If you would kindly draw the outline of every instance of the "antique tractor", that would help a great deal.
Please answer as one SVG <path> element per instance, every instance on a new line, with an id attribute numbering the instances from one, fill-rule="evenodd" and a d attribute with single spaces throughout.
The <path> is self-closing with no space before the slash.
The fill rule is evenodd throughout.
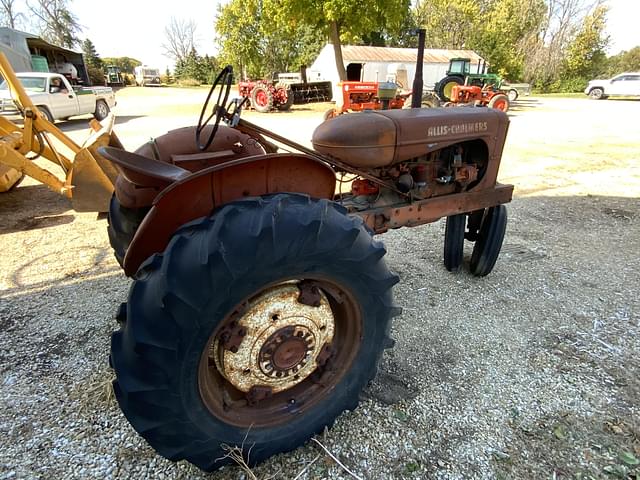
<path id="1" fill-rule="evenodd" d="M 449 271 L 461 267 L 465 239 L 474 243 L 469 269 L 476 276 L 488 275 L 496 261 L 506 228 L 506 203 L 511 201 L 513 186 L 496 183 L 509 118 L 501 111 L 486 109 L 393 109 L 338 116 L 317 126 L 310 149 L 240 118 L 244 99 L 228 102 L 233 69 L 226 67 L 215 80 L 196 126 L 175 130 L 152 140 L 131 153 L 111 146 L 98 149 L 119 171 L 109 215 L 109 236 L 117 258 L 133 281 L 128 298 L 117 314 L 121 328 L 112 335 L 110 362 L 115 371 L 114 391 L 128 421 L 162 455 L 173 460 L 185 459 L 208 471 L 231 461 L 224 449 L 240 447 L 250 465 L 297 447 L 332 423 L 342 411 L 356 409 L 360 392 L 374 376 L 383 349 L 394 345 L 389 337 L 390 319 L 401 312 L 393 303 L 391 288 L 400 279 L 385 266 L 385 247 L 373 236 L 394 228 L 418 226 L 447 217 L 444 262 Z M 217 101 L 209 112 L 209 102 L 217 90 Z M 350 181 L 350 192 L 335 187 Z"/>
<path id="2" fill-rule="evenodd" d="M 265 81 L 243 81 L 238 83 L 238 92 L 240 96 L 248 100 L 248 105 L 257 111 L 263 113 L 267 113 L 274 109 L 284 111 L 290 109 L 294 101 L 294 97 L 289 84 L 280 82 L 276 83 L 272 83 Z"/>
<path id="3" fill-rule="evenodd" d="M 366 110 L 375 110 L 398 109 L 403 108 L 408 97 L 410 96 L 411 92 L 399 93 L 397 84 L 390 82 L 369 82 L 345 81 L 339 83 L 342 96 L 336 108 L 329 109 L 324 115 L 324 119 L 327 120 L 341 114 L 349 112 L 358 112 Z"/>
<path id="4" fill-rule="evenodd" d="M 508 96 L 503 92 L 494 88 L 493 85 L 487 85 L 482 87 L 477 85 L 454 85 L 451 90 L 451 97 L 450 101 L 443 104 L 444 107 L 459 106 L 482 106 L 497 109 L 506 113 L 510 106 L 510 102 Z"/>

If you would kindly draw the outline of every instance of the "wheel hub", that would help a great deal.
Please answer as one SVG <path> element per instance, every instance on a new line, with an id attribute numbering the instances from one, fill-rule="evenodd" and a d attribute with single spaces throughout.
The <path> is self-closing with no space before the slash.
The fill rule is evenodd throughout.
<path id="1" fill-rule="evenodd" d="M 265 343 L 260 352 L 259 358 L 259 362 L 262 372 L 271 377 L 282 377 L 294 374 L 302 368 L 308 359 L 315 346 L 315 339 L 312 332 L 304 326 L 298 325 L 294 327 L 285 327 L 275 332 Z"/>
<path id="2" fill-rule="evenodd" d="M 332 342 L 335 326 L 333 314 L 325 294 L 319 290 L 320 303 L 316 306 L 308 305 L 300 302 L 300 290 L 294 281 L 269 289 L 250 303 L 239 319 L 235 320 L 237 327 L 246 331 L 239 346 L 234 345 L 233 351 L 224 347 L 224 343 L 219 337 L 213 342 L 211 354 L 218 370 L 234 387 L 243 392 L 248 392 L 255 387 L 268 387 L 275 393 L 286 390 L 303 381 L 318 367 L 318 360 L 324 346 Z"/>

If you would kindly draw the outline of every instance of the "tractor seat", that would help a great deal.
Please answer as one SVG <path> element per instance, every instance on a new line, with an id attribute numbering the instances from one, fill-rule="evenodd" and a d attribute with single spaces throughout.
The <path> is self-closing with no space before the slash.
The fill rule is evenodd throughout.
<path id="1" fill-rule="evenodd" d="M 176 129 L 150 140 L 128 155 L 123 155 L 118 152 L 110 152 L 110 158 L 122 172 L 115 181 L 115 193 L 118 200 L 123 207 L 134 209 L 149 207 L 160 192 L 174 181 L 194 172 L 239 158 L 264 154 L 265 150 L 259 141 L 233 128 L 220 124 L 211 146 L 202 152 L 195 143 L 196 127 L 192 126 Z M 208 124 L 202 132 L 202 139 L 206 139 L 210 135 L 212 126 Z"/>
<path id="2" fill-rule="evenodd" d="M 172 164 L 156 160 L 134 153 L 124 150 L 112 147 L 99 147 L 98 152 L 116 165 L 120 173 L 124 176 L 126 180 L 139 187 L 164 188 L 175 182 L 184 178 L 190 175 L 190 171 Z"/>
<path id="3" fill-rule="evenodd" d="M 424 155 L 440 142 L 452 143 L 482 137 L 494 137 L 508 122 L 508 117 L 501 111 L 485 108 L 417 108 L 413 109 L 375 110 L 337 116 L 319 125 L 314 132 L 312 142 L 316 151 L 333 157 L 351 166 L 358 168 L 375 168 L 386 167 Z"/>

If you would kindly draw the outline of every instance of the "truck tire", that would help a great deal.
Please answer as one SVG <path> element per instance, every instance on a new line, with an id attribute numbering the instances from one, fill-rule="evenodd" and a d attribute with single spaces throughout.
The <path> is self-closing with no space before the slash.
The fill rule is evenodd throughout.
<path id="1" fill-rule="evenodd" d="M 467 214 L 459 214 L 447 217 L 445 230 L 444 253 L 444 263 L 447 270 L 451 272 L 455 272 L 459 271 L 463 258 L 465 231 Z"/>
<path id="2" fill-rule="evenodd" d="M 47 120 L 51 123 L 52 123 L 56 122 L 47 106 L 40 105 L 36 107 L 42 114 L 45 118 Z"/>
<path id="3" fill-rule="evenodd" d="M 438 82 L 435 87 L 435 91 L 439 98 L 444 102 L 451 101 L 451 91 L 454 85 L 463 85 L 464 81 L 460 76 L 451 75 L 447 76 Z"/>
<path id="4" fill-rule="evenodd" d="M 489 100 L 488 105 L 489 108 L 494 108 L 506 113 L 509 110 L 510 104 L 508 96 L 503 94 L 496 94 Z"/>
<path id="5" fill-rule="evenodd" d="M 268 85 L 258 83 L 253 89 L 251 93 L 251 104 L 255 110 L 261 113 L 268 113 L 273 107 L 273 96 Z"/>
<path id="6" fill-rule="evenodd" d="M 120 266 L 122 266 L 126 252 L 139 226 L 149 210 L 149 208 L 131 209 L 121 206 L 114 193 L 111 198 L 107 217 L 108 223 L 107 231 L 110 244 L 114 251 L 114 255 Z"/>
<path id="7" fill-rule="evenodd" d="M 104 119 L 109 115 L 110 109 L 106 102 L 100 99 L 96 101 L 96 106 L 94 114 L 95 119 L 99 121 L 100 121 Z"/>
<path id="8" fill-rule="evenodd" d="M 507 208 L 503 205 L 499 205 L 486 209 L 483 217 L 477 239 L 474 246 L 470 263 L 470 269 L 472 274 L 476 276 L 485 276 L 489 274 L 494 267 L 500 251 L 506 231 L 507 217 Z"/>
<path id="9" fill-rule="evenodd" d="M 280 194 L 262 198 L 249 198 L 224 205 L 213 216 L 193 221 L 178 230 L 163 253 L 154 255 L 141 266 L 130 289 L 125 322 L 111 337 L 111 361 L 116 374 L 113 387 L 120 407 L 132 425 L 158 453 L 174 461 L 184 459 L 209 472 L 231 462 L 227 449 L 238 448 L 250 466 L 276 454 L 294 449 L 332 424 L 340 412 L 357 408 L 360 390 L 373 378 L 382 350 L 388 343 L 387 333 L 393 312 L 391 288 L 398 280 L 384 265 L 385 248 L 371 236 L 359 218 L 348 216 L 346 210 L 332 202 L 295 194 Z"/>
<path id="10" fill-rule="evenodd" d="M 277 103 L 277 109 L 281 111 L 286 111 L 290 109 L 293 104 L 294 100 L 294 96 L 291 88 L 289 84 L 283 83 L 278 83 L 275 87 L 276 91 L 280 98 L 284 98 L 284 103 Z"/>

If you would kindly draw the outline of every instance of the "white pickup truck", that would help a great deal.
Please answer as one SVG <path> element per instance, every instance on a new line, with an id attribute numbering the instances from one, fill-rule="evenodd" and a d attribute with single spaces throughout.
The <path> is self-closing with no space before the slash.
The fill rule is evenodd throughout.
<path id="1" fill-rule="evenodd" d="M 88 114 L 93 114 L 97 120 L 101 120 L 105 118 L 116 104 L 115 95 L 111 87 L 86 87 L 72 86 L 64 76 L 56 73 L 25 72 L 16 74 L 35 106 L 52 122 L 58 119 L 66 119 L 73 116 Z M 16 106 L 7 85 L 4 81 L 0 84 L 0 113 L 16 112 Z"/>

